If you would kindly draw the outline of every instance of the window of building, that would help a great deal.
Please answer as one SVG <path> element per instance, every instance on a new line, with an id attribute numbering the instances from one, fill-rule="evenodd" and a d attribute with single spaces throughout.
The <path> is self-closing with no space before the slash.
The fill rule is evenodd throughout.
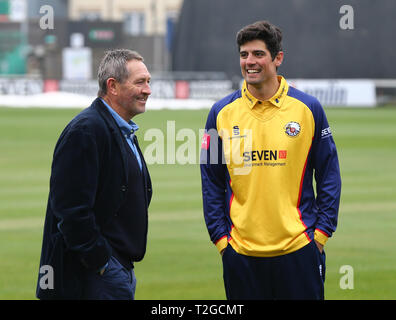
<path id="1" fill-rule="evenodd" d="M 135 12 L 130 12 L 124 13 L 124 31 L 126 34 L 133 35 L 141 35 L 145 33 L 145 15 L 143 12 L 133 11 Z"/>
<path id="2" fill-rule="evenodd" d="M 83 11 L 79 13 L 79 19 L 82 20 L 86 20 L 90 21 L 101 20 L 101 13 L 98 11 Z"/>
<path id="3" fill-rule="evenodd" d="M 168 49 L 171 50 L 173 45 L 173 39 L 176 25 L 178 17 L 178 11 L 174 10 L 168 10 L 166 13 L 166 44 Z"/>

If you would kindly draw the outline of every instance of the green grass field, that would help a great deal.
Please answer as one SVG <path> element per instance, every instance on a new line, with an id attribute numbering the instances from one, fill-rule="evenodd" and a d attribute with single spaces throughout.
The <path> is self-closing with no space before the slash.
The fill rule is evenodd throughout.
<path id="1" fill-rule="evenodd" d="M 396 107 L 384 107 L 375 109 L 326 109 L 338 149 L 342 174 L 343 186 L 338 229 L 327 244 L 326 299 L 396 299 L 396 252 L 394 239 L 396 222 Z M 42 237 L 42 230 L 48 193 L 48 186 L 53 149 L 61 131 L 71 118 L 81 110 L 75 109 L 22 109 L 0 108 L 0 299 L 35 299 L 35 291 Z M 138 280 L 136 299 L 225 299 L 222 278 L 221 260 L 207 233 L 202 214 L 199 167 L 196 160 L 196 164 L 153 164 L 149 166 L 153 182 L 154 193 L 149 213 L 150 218 L 147 253 L 144 260 L 136 265 L 136 273 Z M 196 134 L 197 155 L 200 144 L 198 130 L 204 126 L 208 110 L 188 111 L 163 111 L 149 111 L 135 118 L 141 129 L 138 135 L 142 150 L 153 142 L 143 140 L 146 129 L 158 128 L 166 132 L 167 120 L 175 121 L 176 133 L 182 128 L 191 128 Z M 351 265 L 354 272 L 353 289 L 341 289 L 339 283 L 342 276 L 339 271 L 342 265 Z"/>

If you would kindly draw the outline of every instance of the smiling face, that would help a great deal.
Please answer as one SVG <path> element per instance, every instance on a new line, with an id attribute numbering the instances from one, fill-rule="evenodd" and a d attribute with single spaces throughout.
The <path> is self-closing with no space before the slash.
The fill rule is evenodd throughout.
<path id="1" fill-rule="evenodd" d="M 114 91 L 114 104 L 113 108 L 119 113 L 121 117 L 128 121 L 138 114 L 145 112 L 146 103 L 149 96 L 151 94 L 150 83 L 151 76 L 144 63 L 138 60 L 131 60 L 127 62 L 127 68 L 129 75 L 127 79 L 121 82 L 114 81 L 112 84 Z"/>
<path id="2" fill-rule="evenodd" d="M 243 77 L 249 85 L 260 87 L 261 86 L 277 79 L 277 69 L 281 64 L 283 60 L 283 53 L 281 50 L 273 60 L 271 55 L 264 41 L 260 40 L 252 40 L 240 46 L 240 62 L 241 72 Z"/>

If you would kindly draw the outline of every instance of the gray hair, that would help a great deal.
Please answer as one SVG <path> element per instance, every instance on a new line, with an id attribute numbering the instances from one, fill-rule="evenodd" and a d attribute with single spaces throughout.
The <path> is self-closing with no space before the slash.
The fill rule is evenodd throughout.
<path id="1" fill-rule="evenodd" d="M 121 83 L 129 77 L 129 73 L 126 64 L 131 60 L 135 60 L 144 61 L 143 57 L 138 53 L 134 51 L 127 49 L 114 49 L 114 50 L 105 51 L 105 55 L 101 61 L 98 70 L 98 79 L 99 87 L 98 96 L 103 97 L 107 92 L 107 79 L 112 78 Z"/>

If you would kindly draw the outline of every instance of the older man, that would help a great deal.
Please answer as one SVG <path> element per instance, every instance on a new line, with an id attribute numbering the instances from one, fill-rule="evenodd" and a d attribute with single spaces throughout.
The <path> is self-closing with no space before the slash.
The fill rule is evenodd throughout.
<path id="1" fill-rule="evenodd" d="M 151 93 L 150 86 L 150 74 L 145 65 L 142 58 L 137 52 L 124 49 L 107 51 L 101 62 L 98 73 L 99 89 L 98 96 L 89 107 L 76 116 L 64 129 L 55 147 L 51 173 L 49 197 L 45 222 L 39 276 L 37 287 L 37 297 L 41 299 L 134 299 L 136 280 L 133 269 L 134 263 L 143 259 L 146 249 L 148 221 L 147 215 L 152 193 L 150 176 L 135 134 L 138 127 L 131 119 L 136 115 L 144 112 L 147 99 Z"/>

